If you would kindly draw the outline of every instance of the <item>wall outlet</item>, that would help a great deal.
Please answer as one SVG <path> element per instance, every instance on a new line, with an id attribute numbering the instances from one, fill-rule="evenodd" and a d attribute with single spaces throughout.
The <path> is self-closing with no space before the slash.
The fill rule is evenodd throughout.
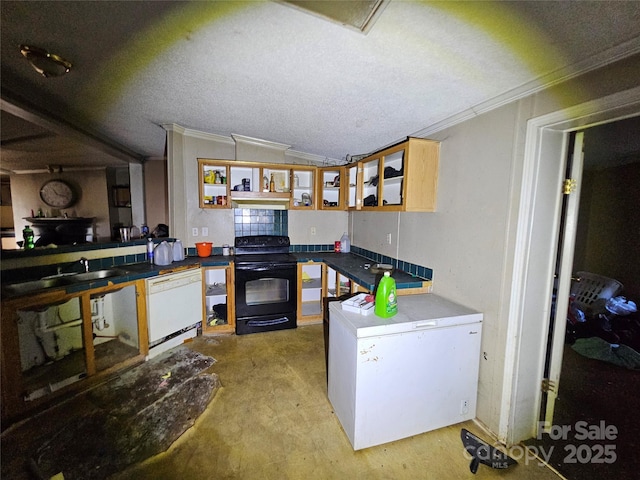
<path id="1" fill-rule="evenodd" d="M 192 230 L 192 236 L 197 237 L 199 233 L 198 234 L 198 229 L 197 227 L 193 227 Z"/>
<path id="2" fill-rule="evenodd" d="M 391 245 L 392 241 L 391 233 L 387 233 L 386 236 L 386 240 L 387 244 Z"/>
<path id="3" fill-rule="evenodd" d="M 469 401 L 465 399 L 461 401 L 460 409 L 460 413 L 461 415 L 465 415 L 469 413 Z"/>
<path id="4" fill-rule="evenodd" d="M 201 231 L 202 236 L 208 236 L 208 227 L 203 227 L 202 226 Z"/>
<path id="5" fill-rule="evenodd" d="M 310 234 L 313 236 L 317 235 L 316 234 L 316 228 L 317 227 L 314 226 L 310 227 Z"/>

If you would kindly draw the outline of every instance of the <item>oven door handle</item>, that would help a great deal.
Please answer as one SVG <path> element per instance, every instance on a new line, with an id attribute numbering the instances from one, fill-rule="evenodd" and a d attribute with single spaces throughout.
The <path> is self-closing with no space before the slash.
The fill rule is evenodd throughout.
<path id="1" fill-rule="evenodd" d="M 273 265 L 269 265 L 253 266 L 246 265 L 248 266 L 242 266 L 236 265 L 236 270 L 256 272 L 273 271 L 291 269 L 292 265 Z"/>

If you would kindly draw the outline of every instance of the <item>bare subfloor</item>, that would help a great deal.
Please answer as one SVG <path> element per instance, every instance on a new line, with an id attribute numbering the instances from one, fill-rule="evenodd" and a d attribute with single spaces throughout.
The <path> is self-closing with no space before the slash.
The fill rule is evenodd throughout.
<path id="1" fill-rule="evenodd" d="M 461 426 L 491 442 L 491 437 L 472 421 L 391 443 L 354 452 L 326 396 L 326 379 L 322 325 L 311 325 L 289 330 L 240 336 L 198 337 L 188 346 L 217 360 L 207 371 L 218 374 L 222 386 L 196 423 L 165 452 L 112 477 L 117 480 L 132 479 L 248 479 L 395 479 L 436 479 L 440 480 L 468 478 L 487 479 L 497 478 L 551 480 L 559 478 L 552 470 L 539 464 L 536 459 L 519 459 L 520 464 L 507 470 L 493 470 L 481 464 L 475 477 L 469 470 L 469 462 L 462 448 L 460 433 Z"/>

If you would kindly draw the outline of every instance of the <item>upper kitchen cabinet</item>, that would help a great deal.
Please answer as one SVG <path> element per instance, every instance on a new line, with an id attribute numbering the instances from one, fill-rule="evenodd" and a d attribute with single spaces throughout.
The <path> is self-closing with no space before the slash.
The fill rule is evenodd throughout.
<path id="1" fill-rule="evenodd" d="M 242 204 L 246 206 L 256 205 L 255 209 L 269 201 L 271 205 L 278 205 L 280 209 L 289 205 L 291 198 L 291 166 L 279 164 L 265 164 L 257 162 L 247 162 L 223 160 L 198 159 L 200 192 L 200 208 L 230 208 Z"/>
<path id="2" fill-rule="evenodd" d="M 439 153 L 439 143 L 431 140 L 411 138 L 349 165 L 321 167 L 286 164 L 274 164 L 226 160 L 198 159 L 200 208 L 228 208 L 242 206 L 252 208 L 285 208 L 307 210 L 341 211 L 345 210 L 406 211 L 426 212 L 435 211 Z"/>
<path id="3" fill-rule="evenodd" d="M 293 166 L 291 172 L 291 186 L 292 197 L 290 209 L 312 210 L 316 208 L 316 174 L 317 168 L 312 166 Z"/>
<path id="4" fill-rule="evenodd" d="M 345 210 L 345 189 L 344 185 L 345 167 L 323 167 L 318 169 L 318 186 L 319 198 L 317 208 L 323 210 Z"/>
<path id="5" fill-rule="evenodd" d="M 200 208 L 227 208 L 227 201 L 229 194 L 229 168 L 227 162 L 219 162 L 208 160 L 198 159 L 199 179 L 199 188 Z"/>
<path id="6" fill-rule="evenodd" d="M 356 198 L 355 205 L 356 209 L 379 211 L 402 211 L 431 212 L 436 210 L 436 203 L 439 151 L 439 142 L 416 138 L 410 138 L 405 141 L 363 159 L 360 163 L 361 176 L 355 183 L 356 193 L 361 188 L 360 198 L 355 192 Z M 349 181 L 351 197 L 351 177 Z M 349 206 L 353 208 L 350 201 Z"/>

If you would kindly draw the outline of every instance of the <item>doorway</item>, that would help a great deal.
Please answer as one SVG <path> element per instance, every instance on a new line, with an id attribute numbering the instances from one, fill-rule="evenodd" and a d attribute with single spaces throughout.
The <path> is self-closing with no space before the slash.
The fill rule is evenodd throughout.
<path id="1" fill-rule="evenodd" d="M 547 360 L 557 353 L 556 364 L 558 380 L 553 392 L 543 397 L 540 419 L 546 421 L 546 428 L 526 444 L 548 452 L 551 465 L 568 478 L 583 480 L 606 477 L 631 478 L 640 468 L 640 460 L 636 453 L 639 443 L 636 439 L 640 421 L 635 413 L 640 405 L 637 393 L 640 389 L 640 375 L 638 371 L 616 364 L 624 351 L 640 365 L 640 318 L 637 312 L 622 316 L 604 315 L 586 311 L 580 323 L 568 325 L 566 303 L 557 300 L 558 310 L 555 333 L 559 351 L 551 353 L 551 346 L 547 346 Z M 568 250 L 562 248 L 563 241 L 571 241 L 568 263 L 574 278 L 577 272 L 588 272 L 622 281 L 623 288 L 612 296 L 622 295 L 640 304 L 640 261 L 640 240 L 626 225 L 640 223 L 640 213 L 636 213 L 639 198 L 637 193 L 640 182 L 640 115 L 571 133 L 570 138 L 584 134 L 584 162 L 581 155 L 569 155 L 567 171 L 571 170 L 572 159 L 583 163 L 584 171 L 577 179 L 580 183 L 579 212 L 574 230 L 577 235 L 563 237 L 564 228 L 560 228 L 559 253 Z M 548 362 L 545 366 L 545 378 L 553 377 Z M 597 308 L 606 313 L 603 296 Z M 589 429 L 593 433 L 585 439 L 581 432 Z M 571 141 L 570 146 L 580 143 Z"/>
<path id="2" fill-rule="evenodd" d="M 640 224 L 640 215 L 637 211 L 640 195 L 637 188 L 640 182 L 640 115 L 569 133 L 566 176 L 563 199 L 558 241 L 553 299 L 548 339 L 543 378 L 548 379 L 547 394 L 543 394 L 541 417 L 547 424 L 553 424 L 553 411 L 565 343 L 572 342 L 578 337 L 588 338 L 597 337 L 615 345 L 622 343 L 638 350 L 640 339 L 626 323 L 618 322 L 615 326 L 621 328 L 620 336 L 611 330 L 614 326 L 610 324 L 615 316 L 607 313 L 603 306 L 604 296 L 596 303 L 605 315 L 600 318 L 590 318 L 589 312 L 576 311 L 569 339 L 565 339 L 569 292 L 579 292 L 579 272 L 588 277 L 593 274 L 612 279 L 611 284 L 622 282 L 621 291 L 602 292 L 610 297 L 624 295 L 634 302 L 640 301 L 640 263 L 634 260 L 640 257 L 640 241 L 634 233 L 634 225 Z"/>
<path id="3" fill-rule="evenodd" d="M 560 221 L 560 190 L 565 171 L 567 146 L 570 132 L 635 116 L 640 112 L 640 87 L 631 89 L 566 109 L 530 119 L 527 124 L 524 148 L 523 180 L 515 239 L 514 260 L 508 314 L 511 319 L 508 326 L 506 356 L 514 358 L 513 369 L 505 373 L 511 380 L 504 385 L 499 439 L 509 446 L 536 436 L 542 398 L 541 387 L 553 288 L 553 277 Z"/>
<path id="4" fill-rule="evenodd" d="M 13 216 L 13 211 L 11 198 L 10 179 L 8 175 L 0 175 L 0 216 L 1 246 L 2 250 L 13 250 L 18 248 Z"/>

